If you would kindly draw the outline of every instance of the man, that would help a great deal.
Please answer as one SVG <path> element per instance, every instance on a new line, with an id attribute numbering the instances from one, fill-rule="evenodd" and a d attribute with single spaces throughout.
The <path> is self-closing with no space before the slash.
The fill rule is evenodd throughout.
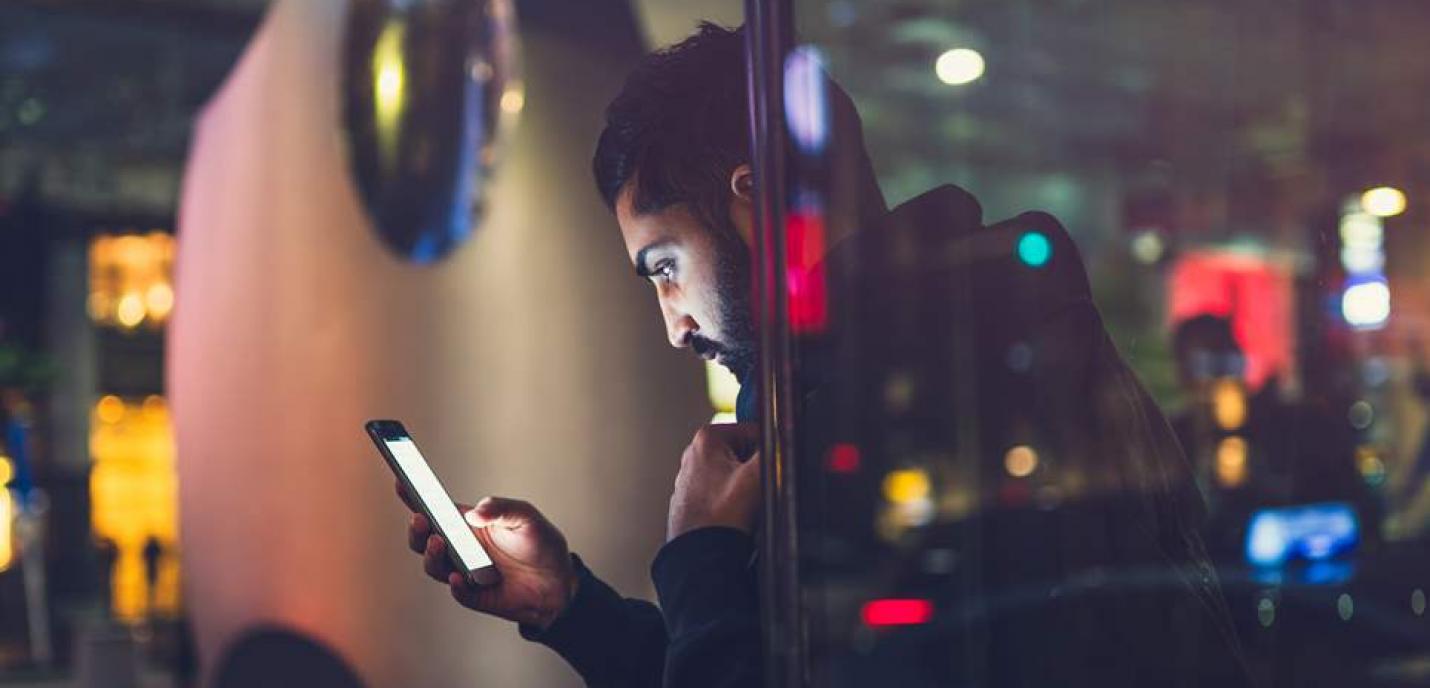
<path id="1" fill-rule="evenodd" d="M 593 163 L 597 187 L 615 214 L 632 264 L 653 285 L 671 344 L 719 362 L 743 381 L 738 412 L 741 425 L 703 427 L 685 451 L 671 499 L 666 542 L 651 567 L 661 607 L 620 597 L 571 554 L 559 530 L 526 502 L 490 497 L 468 511 L 468 519 L 504 576 L 493 588 L 472 588 L 448 567 L 442 542 L 417 515 L 408 534 L 429 575 L 449 585 L 455 599 L 470 608 L 518 622 L 523 636 L 554 648 L 592 686 L 759 686 L 762 673 L 752 540 L 760 474 L 752 376 L 758 355 L 750 301 L 750 251 L 754 238 L 742 33 L 704 25 L 694 36 L 641 62 L 609 108 Z M 977 291 L 976 326 L 950 318 L 946 300 L 923 298 L 931 314 L 906 335 L 884 305 L 917 302 L 896 270 L 900 255 L 960 250 L 954 239 L 1003 241 L 1010 228 L 983 228 L 976 200 L 952 186 L 932 191 L 890 213 L 879 193 L 847 95 L 831 89 L 835 135 L 830 155 L 847 174 L 829 239 L 832 290 L 846 284 L 852 311 L 869 315 L 834 324 L 843 341 L 863 341 L 870 365 L 904 355 L 936 361 L 953 337 L 1022 337 L 1049 322 L 1073 329 L 1042 332 L 1048 361 L 1080 359 L 1065 372 L 1049 372 L 1036 379 L 1060 395 L 1040 405 L 1066 414 L 1030 421 L 1088 435 L 1078 423 L 1105 399 L 1098 421 L 1134 409 L 1138 418 L 1161 418 L 1112 351 L 1086 293 L 1086 277 L 1067 234 L 1048 216 L 1022 216 L 1019 221 L 1039 225 L 1059 257 L 1035 280 L 990 275 L 984 282 L 1056 291 L 1055 303 L 1070 302 L 1074 317 L 1011 317 L 1001 295 Z M 1090 424 L 1101 443 L 1114 436 L 1135 465 L 1126 479 L 1140 495 L 1115 518 L 1135 521 L 1137 533 L 1106 538 L 1085 556 L 1095 564 L 1120 564 L 1145 554 L 1167 564 L 1177 591 L 1218 620 L 1225 610 L 1184 516 L 1180 456 L 1151 423 L 1126 432 Z M 865 373 L 820 364 L 815 356 L 804 388 L 805 445 L 817 453 L 842 425 L 833 398 L 864 398 Z M 930 396 L 925 411 L 957 407 L 993 435 L 1024 423 L 1018 400 L 988 385 L 978 385 L 978 408 L 945 404 Z M 1059 615 L 1098 623 L 1100 609 L 1059 605 Z M 988 637 L 1022 640 L 1034 628 L 1020 625 L 1012 636 L 1000 625 Z M 1032 638 L 1043 645 L 1078 647 L 1079 639 Z M 1127 686 L 1154 678 L 1129 669 Z M 1118 636 L 1138 640 L 1132 625 L 1123 625 Z M 1069 652 L 1076 660 L 1101 664 L 1085 653 Z M 1030 674 L 997 685 L 1028 684 Z M 1159 655 L 1134 660 L 1155 668 Z M 859 406 L 877 426 L 874 407 Z M 1106 461 L 1106 447 L 1088 453 Z M 998 671 L 1020 672 L 1015 661 Z"/>

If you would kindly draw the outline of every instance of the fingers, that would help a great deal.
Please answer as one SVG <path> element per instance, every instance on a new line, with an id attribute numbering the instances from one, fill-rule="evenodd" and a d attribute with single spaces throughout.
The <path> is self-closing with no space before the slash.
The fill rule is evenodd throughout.
<path id="1" fill-rule="evenodd" d="M 761 475 L 761 456 L 758 451 L 742 464 L 736 471 L 736 479 L 743 482 L 752 482 L 758 485 Z"/>
<path id="2" fill-rule="evenodd" d="M 446 542 L 439 536 L 433 535 L 428 538 L 423 554 L 423 564 L 424 572 L 430 577 L 440 582 L 445 582 L 454 571 L 446 552 Z"/>
<path id="3" fill-rule="evenodd" d="M 465 517 L 470 526 L 477 528 L 494 526 L 515 530 L 538 522 L 544 518 L 535 507 L 526 501 L 499 497 L 487 497 L 479 502 L 475 508 L 465 510 Z"/>
<path id="4" fill-rule="evenodd" d="M 758 423 L 747 422 L 730 424 L 712 424 L 701 427 L 696 433 L 691 443 L 691 447 L 704 454 L 723 448 L 740 458 L 747 457 L 757 450 L 760 440 L 760 427 Z"/>
<path id="5" fill-rule="evenodd" d="M 417 504 L 415 499 L 410 495 L 408 491 L 400 480 L 395 480 L 395 490 L 398 496 L 407 507 L 410 510 L 414 512 L 421 512 Z"/>
<path id="6" fill-rule="evenodd" d="M 471 584 L 461 573 L 451 572 L 445 580 L 449 587 L 452 597 L 459 603 L 468 608 L 481 611 L 482 607 L 479 596 L 480 590 Z"/>
<path id="7" fill-rule="evenodd" d="M 408 540 L 409 548 L 416 553 L 421 554 L 426 550 L 428 538 L 432 533 L 430 524 L 424 515 L 415 512 L 411 517 L 408 532 Z"/>

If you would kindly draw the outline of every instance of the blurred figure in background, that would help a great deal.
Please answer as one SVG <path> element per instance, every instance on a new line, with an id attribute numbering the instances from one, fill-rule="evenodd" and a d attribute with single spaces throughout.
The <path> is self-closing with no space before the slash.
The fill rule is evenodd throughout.
<path id="1" fill-rule="evenodd" d="M 1207 314 L 1187 318 L 1176 327 L 1172 338 L 1179 379 L 1188 403 L 1172 420 L 1175 431 L 1213 505 L 1206 535 L 1210 549 L 1219 558 L 1239 555 L 1248 519 L 1259 508 L 1345 501 L 1355 509 L 1364 541 L 1377 541 L 1381 508 L 1356 469 L 1356 433 L 1343 413 L 1337 413 L 1325 400 L 1287 400 L 1279 375 L 1272 375 L 1260 390 L 1248 390 L 1243 377 L 1245 358 L 1228 318 Z"/>

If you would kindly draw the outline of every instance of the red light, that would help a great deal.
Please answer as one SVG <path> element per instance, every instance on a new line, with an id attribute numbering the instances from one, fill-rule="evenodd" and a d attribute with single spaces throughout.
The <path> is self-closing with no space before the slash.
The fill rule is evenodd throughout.
<path id="1" fill-rule="evenodd" d="M 788 315 L 792 329 L 799 334 L 822 332 L 827 327 L 828 311 L 824 264 L 825 252 L 825 229 L 823 216 L 817 211 L 791 211 L 786 217 L 786 282 L 788 297 Z"/>
<path id="2" fill-rule="evenodd" d="M 868 602 L 862 607 L 862 619 L 867 626 L 876 627 L 923 624 L 929 622 L 933 615 L 933 606 L 930 601 L 922 599 L 882 599 Z"/>
<path id="3" fill-rule="evenodd" d="M 861 458 L 860 450 L 855 444 L 841 443 L 831 447 L 827 455 L 827 466 L 830 471 L 845 474 L 856 472 L 860 466 Z"/>

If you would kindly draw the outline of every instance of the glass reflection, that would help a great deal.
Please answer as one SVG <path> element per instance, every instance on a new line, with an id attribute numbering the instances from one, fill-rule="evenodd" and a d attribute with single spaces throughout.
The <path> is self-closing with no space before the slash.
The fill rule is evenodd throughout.
<path id="1" fill-rule="evenodd" d="M 509 0 L 360 0 L 354 3 L 348 20 L 345 82 L 345 122 L 351 165 L 360 196 L 384 245 L 418 264 L 432 262 L 448 254 L 470 235 L 483 214 L 483 188 L 492 174 L 500 132 L 523 107 L 524 97 L 517 73 L 514 16 Z"/>

